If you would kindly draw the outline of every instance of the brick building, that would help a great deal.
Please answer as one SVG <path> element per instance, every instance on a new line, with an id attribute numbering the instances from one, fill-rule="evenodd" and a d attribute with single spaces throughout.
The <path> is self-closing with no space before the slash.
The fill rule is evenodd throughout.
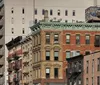
<path id="1" fill-rule="evenodd" d="M 100 25 L 97 23 L 70 23 L 52 22 L 41 22 L 36 24 L 31 27 L 32 33 L 31 35 L 27 37 L 23 40 L 23 39 L 17 41 L 17 39 L 16 38 L 7 44 L 7 45 L 9 52 L 10 53 L 8 59 L 10 60 L 12 60 L 12 57 L 10 57 L 10 54 L 17 51 L 18 50 L 14 48 L 18 48 L 20 47 L 22 53 L 21 53 L 23 57 L 22 58 L 22 74 L 23 72 L 22 78 L 23 84 L 32 85 L 32 83 L 35 85 L 53 85 L 57 84 L 58 85 L 67 84 L 67 81 L 66 76 L 67 78 L 66 71 L 68 63 L 66 59 L 70 58 L 77 55 L 84 54 L 90 54 L 96 51 L 100 50 L 100 43 L 98 43 L 100 38 Z M 8 72 L 10 73 L 14 72 L 12 71 Z M 12 63 L 11 61 L 9 63 L 9 66 L 11 62 Z M 16 42 L 20 42 L 19 44 Z M 15 62 L 14 58 L 13 61 L 14 62 Z M 18 70 L 17 70 L 18 72 L 20 71 Z M 14 76 L 13 73 L 12 75 Z M 18 59 L 20 59 L 19 57 Z M 11 76 L 10 74 L 9 76 Z M 11 78 L 13 78 L 12 76 Z M 13 50 L 14 49 L 16 50 Z M 13 79 L 12 80 L 13 82 Z"/>
<path id="2" fill-rule="evenodd" d="M 21 42 L 22 37 L 20 36 L 19 36 L 14 39 L 11 40 L 13 41 L 8 42 L 6 45 L 9 51 L 8 54 L 8 64 L 9 62 L 8 67 L 8 81 L 9 85 L 17 85 L 22 84 L 22 50 L 20 40 Z"/>
<path id="3" fill-rule="evenodd" d="M 39 75 L 35 75 L 34 80 L 33 78 L 33 83 L 36 84 L 40 84 L 44 85 L 44 82 L 46 85 L 49 84 L 53 84 L 57 82 L 59 82 L 60 85 L 62 83 L 60 82 L 66 83 L 66 75 L 67 61 L 66 59 L 76 55 L 82 54 L 86 54 L 86 55 L 96 51 L 100 50 L 99 46 L 100 43 L 98 43 L 100 34 L 100 25 L 97 23 L 70 23 L 52 22 L 41 22 L 31 27 L 32 31 L 33 41 L 33 51 L 35 58 L 40 56 L 41 57 L 37 59 L 33 59 L 33 60 L 37 60 L 33 63 L 33 70 L 34 68 L 33 75 L 40 71 Z M 54 63 L 58 64 L 59 67 L 60 65 L 59 70 L 62 69 L 59 75 L 59 71 L 55 70 L 56 67 L 57 69 L 58 67 L 53 66 L 55 65 Z M 55 79 L 54 75 L 55 75 L 58 74 L 59 76 L 57 80 Z M 49 76 L 48 80 L 47 77 L 47 76 Z M 57 57 L 59 58 L 55 58 L 55 56 Z M 46 67 L 45 65 L 46 63 Z M 36 70 L 37 68 L 37 72 Z M 59 53 L 61 54 L 58 54 Z M 56 59 L 58 60 L 55 60 Z M 46 83 L 47 82 L 49 83 Z"/>

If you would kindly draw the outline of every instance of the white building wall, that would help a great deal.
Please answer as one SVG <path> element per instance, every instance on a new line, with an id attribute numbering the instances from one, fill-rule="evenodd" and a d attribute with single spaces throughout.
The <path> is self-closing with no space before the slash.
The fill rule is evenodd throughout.
<path id="1" fill-rule="evenodd" d="M 49 10 L 47 11 L 50 12 L 50 8 L 51 9 L 53 10 L 53 15 L 50 16 L 50 13 L 49 14 L 48 12 L 49 18 L 49 19 L 53 19 L 55 16 L 57 19 L 57 20 L 61 18 L 64 19 L 61 21 L 65 22 L 63 21 L 68 20 L 68 22 L 72 22 L 72 20 L 85 21 L 85 9 L 89 7 L 89 6 L 93 6 L 94 4 L 94 0 L 35 0 L 35 7 L 37 10 L 38 12 L 36 16 L 35 14 L 35 18 L 39 20 L 43 19 L 42 10 L 43 9 Z M 61 14 L 59 17 L 57 14 L 57 10 L 60 9 L 61 13 Z M 76 15 L 74 16 L 72 16 L 72 11 L 75 10 Z M 65 10 L 68 10 L 68 16 L 65 16 Z"/>
<path id="2" fill-rule="evenodd" d="M 11 40 L 11 39 L 21 35 L 24 36 L 29 34 L 30 33 L 29 22 L 32 21 L 33 21 L 33 0 L 6 0 L 4 1 L 5 11 L 5 44 Z M 5 81 L 5 85 L 7 85 L 7 80 L 8 78 L 7 74 L 8 76 L 7 69 L 8 64 L 7 62 L 7 58 L 5 58 L 5 63 L 6 61 L 5 65 L 6 69 L 5 67 L 5 79 L 6 77 Z M 8 55 L 8 51 L 5 45 L 5 57 L 9 56 Z M 22 29 L 24 28 L 25 30 L 25 34 L 22 33 Z M 22 11 L 22 9 L 23 7 L 25 12 L 23 15 Z M 24 18 L 24 25 L 22 22 L 22 18 Z M 12 35 L 12 28 L 14 28 L 14 32 Z M 13 9 L 13 13 L 11 13 L 12 7 Z M 13 19 L 13 25 L 12 22 L 12 17 Z"/>

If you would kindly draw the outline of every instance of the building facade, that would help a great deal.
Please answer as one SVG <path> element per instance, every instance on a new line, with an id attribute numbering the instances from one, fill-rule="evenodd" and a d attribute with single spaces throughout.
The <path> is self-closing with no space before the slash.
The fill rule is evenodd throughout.
<path id="1" fill-rule="evenodd" d="M 63 64 L 62 49 L 62 32 L 60 30 L 46 29 L 48 30 L 43 29 L 33 33 L 32 36 L 33 40 L 32 38 L 33 52 L 33 58 L 32 56 L 33 60 L 33 84 L 36 85 L 57 85 L 55 84 L 59 85 L 62 85 L 64 83 L 63 74 Z"/>
<path id="2" fill-rule="evenodd" d="M 66 77 L 67 75 L 67 84 L 70 85 L 84 85 L 83 80 L 84 80 L 83 73 L 84 75 L 83 70 L 83 64 L 84 56 L 82 55 L 77 55 L 79 56 L 75 56 L 67 59 L 68 63 L 68 67 L 66 71 L 67 72 Z"/>
<path id="3" fill-rule="evenodd" d="M 22 85 L 22 50 L 21 43 L 20 43 L 22 39 L 22 38 L 23 37 L 19 36 L 17 37 L 11 41 L 6 44 L 9 51 L 8 56 L 8 64 L 9 62 L 8 67 L 8 84 L 11 85 Z"/>
<path id="4" fill-rule="evenodd" d="M 63 56 L 62 62 L 61 62 L 63 67 L 62 71 L 62 75 L 60 71 L 60 73 L 62 76 L 62 81 L 65 82 L 66 82 L 66 74 L 67 64 L 67 60 L 65 59 L 81 54 L 86 54 L 86 55 L 96 51 L 100 50 L 99 46 L 100 46 L 98 42 L 99 41 L 99 37 L 98 39 L 100 32 L 99 27 L 100 27 L 98 23 L 69 23 L 53 22 L 41 22 L 31 27 L 33 35 L 33 45 L 36 45 L 33 47 L 33 51 L 36 51 L 35 49 L 39 50 L 45 53 L 42 54 L 41 52 L 41 58 L 43 58 L 43 60 L 40 60 L 40 58 L 36 59 L 36 62 L 37 62 L 41 61 L 42 64 L 43 64 L 42 62 L 45 61 L 43 62 L 50 61 L 47 63 L 51 62 L 52 57 L 55 57 L 56 53 L 52 51 L 52 47 L 55 45 L 58 47 L 60 47 L 61 51 L 61 56 Z M 43 71 L 41 75 L 41 78 L 42 78 L 43 75 L 43 78 L 45 81 L 46 75 L 45 71 L 46 72 L 45 68 L 41 70 L 40 71 L 40 73 L 37 74 L 39 74 Z M 61 44 L 51 44 L 56 42 L 53 41 L 56 40 L 60 40 L 60 42 Z M 40 82 L 39 80 L 35 81 L 33 78 L 33 83 L 40 83 L 41 80 L 40 78 Z M 51 76 L 51 74 L 50 75 L 51 70 L 49 69 L 47 69 L 47 74 Z M 33 55 L 39 56 L 38 52 L 36 52 L 36 54 L 34 53 Z M 38 68 L 36 67 L 38 66 L 34 67 L 34 65 L 36 65 L 34 64 L 38 65 L 38 63 L 37 63 L 33 64 L 33 68 Z M 39 69 L 41 68 L 41 64 L 40 64 L 38 69 Z M 48 51 L 46 51 L 46 48 L 48 48 Z M 40 36 L 40 40 L 38 39 Z M 47 59 L 46 61 L 46 57 L 48 57 Z M 33 75 L 34 73 L 35 71 L 33 71 Z M 45 43 L 48 42 L 48 44 Z M 36 71 L 38 72 L 39 72 L 38 70 Z M 41 46 L 42 44 L 43 46 Z M 33 60 L 35 60 L 34 58 Z M 55 60 L 54 62 L 56 62 Z M 44 72 L 44 76 L 43 74 Z M 53 77 L 51 77 L 49 77 L 51 78 Z M 52 82 L 51 80 L 50 82 Z M 39 43 L 41 44 L 38 44 Z M 44 42 L 44 45 L 43 44 Z"/>
<path id="5" fill-rule="evenodd" d="M 95 85 L 99 85 L 100 83 L 100 51 L 96 51 L 98 52 L 91 53 L 90 55 L 85 55 L 84 58 L 84 85 L 91 85 L 89 84 Z"/>
<path id="6" fill-rule="evenodd" d="M 32 40 L 31 36 L 26 36 L 28 37 L 23 38 L 21 43 L 22 47 L 23 54 L 22 59 L 22 75 L 23 73 L 22 77 L 23 81 L 22 85 L 33 85 L 33 61 L 32 56 L 33 58 L 32 54 L 33 56 L 32 51 L 33 53 L 32 46 Z"/>
<path id="7" fill-rule="evenodd" d="M 0 0 L 0 56 L 1 54 L 0 63 L 3 65 L 0 68 L 0 69 L 3 74 L 3 75 L 0 79 L 1 82 L 0 83 L 1 84 L 7 85 L 7 79 L 8 81 L 7 77 L 8 79 L 7 74 L 8 76 L 7 69 L 8 65 L 7 61 L 8 51 L 5 45 L 7 43 L 13 39 L 11 38 L 14 38 L 21 35 L 22 36 L 27 36 L 25 35 L 29 34 L 30 30 L 29 28 L 30 24 L 30 21 L 33 21 L 33 13 L 34 15 L 33 11 L 34 13 L 33 8 L 33 0 L 27 1 L 29 0 L 16 0 L 18 1 L 14 0 Z M 31 9 L 33 10 L 28 10 Z"/>
<path id="8" fill-rule="evenodd" d="M 53 0 L 49 1 L 45 0 L 27 0 L 0 0 L 0 17 L 1 21 L 0 28 L 3 28 L 0 31 L 1 32 L 5 35 L 1 38 L 0 39 L 2 43 L 0 43 L 4 46 L 1 49 L 1 51 L 4 50 L 6 51 L 0 53 L 6 57 L 7 57 L 7 49 L 3 44 L 7 43 L 8 41 L 17 36 L 23 36 L 27 35 L 30 31 L 29 27 L 30 27 L 31 24 L 33 24 L 33 19 L 36 22 L 43 19 L 44 17 L 44 10 L 48 10 L 49 14 L 49 20 L 51 21 L 55 21 L 70 22 L 84 22 L 85 20 L 85 9 L 90 6 L 99 5 L 100 3 L 100 1 L 99 0 L 95 1 L 93 0 L 89 1 L 85 0 L 70 1 L 62 0 L 64 1 L 60 0 L 55 1 Z M 8 66 L 6 61 L 7 61 L 5 57 L 4 60 L 6 63 L 5 62 L 4 67 L 5 78 L 9 74 L 5 74 L 7 73 L 7 69 L 5 67 L 7 67 Z M 6 80 L 6 78 L 5 80 L 5 84 L 7 85 Z M 81 4 L 77 4 L 77 2 L 79 3 L 83 3 Z M 59 4 L 54 4 L 57 3 Z M 73 3 L 75 4 L 72 4 Z"/>
<path id="9" fill-rule="evenodd" d="M 40 0 L 42 1 L 38 0 L 34 0 L 35 4 L 34 9 L 35 7 L 35 16 L 34 14 L 35 20 L 36 22 L 44 18 L 44 10 L 48 10 L 49 17 L 50 21 L 54 21 L 56 20 L 64 22 L 68 23 L 66 22 L 71 22 L 75 23 L 76 22 L 80 23 L 85 22 L 85 9 L 86 9 L 91 6 L 98 6 L 100 5 L 100 1 L 98 0 L 87 0 L 89 1 L 85 0 L 78 0 L 72 1 L 74 0 L 67 1 L 69 0 L 65 1 L 67 0 L 54 0 L 56 1 L 52 0 L 48 1 L 50 0 Z M 81 4 L 77 4 L 77 2 L 79 3 Z M 55 4 L 56 3 L 58 4 Z"/>

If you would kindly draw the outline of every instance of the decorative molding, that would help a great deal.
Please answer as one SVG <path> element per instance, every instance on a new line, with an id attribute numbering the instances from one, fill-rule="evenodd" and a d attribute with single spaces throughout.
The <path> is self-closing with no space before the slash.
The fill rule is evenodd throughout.
<path id="1" fill-rule="evenodd" d="M 40 22 L 31 27 L 31 30 L 33 30 L 33 33 L 36 33 L 39 29 L 51 29 L 51 30 L 86 30 L 86 31 L 100 31 L 100 24 L 99 23 L 62 23 L 62 22 Z M 40 28 L 38 29 L 38 28 Z M 38 30 L 37 29 L 38 29 Z"/>

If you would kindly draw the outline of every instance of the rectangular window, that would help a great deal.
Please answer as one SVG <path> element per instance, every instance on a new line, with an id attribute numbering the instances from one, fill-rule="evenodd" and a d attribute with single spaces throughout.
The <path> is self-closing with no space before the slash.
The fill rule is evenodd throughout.
<path id="1" fill-rule="evenodd" d="M 50 51 L 46 51 L 46 60 L 50 60 Z"/>
<path id="2" fill-rule="evenodd" d="M 86 35 L 85 38 L 85 42 L 86 44 L 90 44 L 90 35 Z"/>
<path id="3" fill-rule="evenodd" d="M 46 68 L 46 78 L 50 78 L 50 68 Z"/>
<path id="4" fill-rule="evenodd" d="M 56 34 L 54 36 L 54 42 L 55 44 L 59 42 L 59 36 L 60 35 Z"/>
<path id="5" fill-rule="evenodd" d="M 69 58 L 70 58 L 71 54 L 71 52 L 70 51 L 66 51 L 66 59 Z"/>
<path id="6" fill-rule="evenodd" d="M 37 23 L 37 19 L 35 19 L 34 23 L 35 21 L 35 25 Z"/>
<path id="7" fill-rule="evenodd" d="M 50 34 L 46 34 L 46 44 L 50 44 Z"/>
<path id="8" fill-rule="evenodd" d="M 42 15 L 46 14 L 45 13 L 45 10 L 43 8 L 42 10 Z"/>
<path id="9" fill-rule="evenodd" d="M 97 61 L 97 71 L 100 71 L 100 58 L 98 58 Z"/>
<path id="10" fill-rule="evenodd" d="M 94 42 L 95 47 L 100 47 L 100 35 L 95 35 L 95 44 Z"/>
<path id="11" fill-rule="evenodd" d="M 22 8 L 22 14 L 26 13 L 25 12 L 24 8 Z"/>
<path id="12" fill-rule="evenodd" d="M 65 10 L 65 16 L 68 16 L 68 12 L 69 11 Z"/>
<path id="13" fill-rule="evenodd" d="M 86 61 L 86 73 L 90 72 L 88 71 L 89 69 L 89 61 Z"/>
<path id="14" fill-rule="evenodd" d="M 72 15 L 75 16 L 75 10 L 73 10 Z"/>
<path id="15" fill-rule="evenodd" d="M 34 10 L 35 15 L 37 15 L 37 9 Z"/>
<path id="16" fill-rule="evenodd" d="M 11 29 L 12 34 L 14 34 L 14 28 Z"/>
<path id="17" fill-rule="evenodd" d="M 94 72 L 94 59 L 92 59 L 92 75 Z"/>
<path id="18" fill-rule="evenodd" d="M 88 85 L 88 78 L 86 78 L 86 85 Z"/>
<path id="19" fill-rule="evenodd" d="M 14 12 L 14 8 L 12 6 L 11 11 L 12 15 Z"/>
<path id="20" fill-rule="evenodd" d="M 22 32 L 22 34 L 25 34 L 25 29 L 23 27 Z"/>
<path id="21" fill-rule="evenodd" d="M 60 15 L 60 11 L 59 9 L 57 13 L 58 15 L 59 17 Z"/>
<path id="22" fill-rule="evenodd" d="M 53 15 L 53 10 L 50 10 L 50 15 Z"/>
<path id="23" fill-rule="evenodd" d="M 100 85 L 100 76 L 97 76 L 97 85 Z"/>
<path id="24" fill-rule="evenodd" d="M 70 34 L 66 34 L 66 44 L 70 44 Z"/>
<path id="25" fill-rule="evenodd" d="M 59 54 L 59 52 L 58 51 L 54 51 L 54 60 L 58 60 Z"/>
<path id="26" fill-rule="evenodd" d="M 58 68 L 54 68 L 54 78 L 58 78 Z"/>
<path id="27" fill-rule="evenodd" d="M 94 80 L 92 76 L 92 85 L 94 85 Z"/>
<path id="28" fill-rule="evenodd" d="M 79 45 L 80 43 L 80 34 L 76 34 L 76 44 Z"/>

